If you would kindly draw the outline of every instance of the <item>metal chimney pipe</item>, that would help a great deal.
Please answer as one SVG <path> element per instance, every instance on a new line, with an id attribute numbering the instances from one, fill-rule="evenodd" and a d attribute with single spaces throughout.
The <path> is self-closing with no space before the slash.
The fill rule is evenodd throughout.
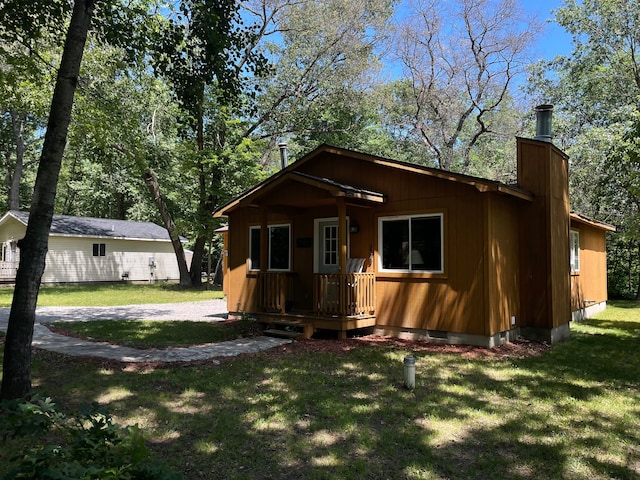
<path id="1" fill-rule="evenodd" d="M 285 169 L 288 165 L 288 156 L 287 143 L 285 142 L 279 142 L 278 146 L 280 150 L 281 162 L 282 169 Z"/>
<path id="2" fill-rule="evenodd" d="M 536 135 L 533 139 L 552 143 L 552 121 L 553 105 L 546 104 L 535 107 L 536 117 Z"/>

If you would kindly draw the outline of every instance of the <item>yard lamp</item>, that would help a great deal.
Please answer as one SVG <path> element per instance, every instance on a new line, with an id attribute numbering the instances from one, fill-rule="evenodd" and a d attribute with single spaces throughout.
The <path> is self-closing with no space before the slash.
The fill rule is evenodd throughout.
<path id="1" fill-rule="evenodd" d="M 415 369 L 416 361 L 415 357 L 410 355 L 405 357 L 404 358 L 404 383 L 407 389 L 411 390 L 415 388 Z"/>

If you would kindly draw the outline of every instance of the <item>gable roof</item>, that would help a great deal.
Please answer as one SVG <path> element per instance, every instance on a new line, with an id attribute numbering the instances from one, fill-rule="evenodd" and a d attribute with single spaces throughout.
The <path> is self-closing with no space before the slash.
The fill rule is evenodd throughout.
<path id="1" fill-rule="evenodd" d="M 151 222 L 139 222 L 111 219 L 58 215 L 53 215 L 50 236 L 64 236 L 125 239 L 155 241 L 171 241 L 166 228 Z M 8 217 L 12 217 L 26 226 L 29 218 L 29 212 L 11 210 L 4 214 L 0 220 L 0 224 L 4 223 Z"/>
<path id="2" fill-rule="evenodd" d="M 495 181 L 394 160 L 329 145 L 323 144 L 297 161 L 291 164 L 229 202 L 221 207 L 214 213 L 215 217 L 225 216 L 229 212 L 239 206 L 250 204 L 252 200 L 278 186 L 287 180 L 292 180 L 310 184 L 326 190 L 334 196 L 341 196 L 360 199 L 378 203 L 384 201 L 384 194 L 377 192 L 373 192 L 348 185 L 341 184 L 330 179 L 316 177 L 297 171 L 305 164 L 327 154 L 366 161 L 376 165 L 380 165 L 414 174 L 428 176 L 471 186 L 482 192 L 497 192 L 528 201 L 533 201 L 533 195 L 519 188 Z"/>

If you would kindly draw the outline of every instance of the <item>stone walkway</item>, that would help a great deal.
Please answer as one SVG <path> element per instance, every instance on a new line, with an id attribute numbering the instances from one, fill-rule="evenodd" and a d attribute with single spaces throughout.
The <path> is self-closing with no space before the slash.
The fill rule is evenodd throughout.
<path id="1" fill-rule="evenodd" d="M 217 322 L 227 319 L 226 303 L 220 300 L 171 304 L 155 304 L 114 307 L 41 307 L 36 310 L 36 321 L 32 346 L 67 355 L 97 357 L 127 362 L 183 362 L 207 360 L 211 359 L 212 363 L 220 363 L 214 358 L 232 356 L 247 353 L 254 353 L 292 342 L 290 340 L 262 336 L 182 348 L 158 349 L 139 349 L 73 338 L 54 333 L 46 327 L 46 323 L 57 322 L 89 321 L 111 320 L 115 319 L 205 321 Z M 0 308 L 0 330 L 6 331 L 10 308 Z"/>

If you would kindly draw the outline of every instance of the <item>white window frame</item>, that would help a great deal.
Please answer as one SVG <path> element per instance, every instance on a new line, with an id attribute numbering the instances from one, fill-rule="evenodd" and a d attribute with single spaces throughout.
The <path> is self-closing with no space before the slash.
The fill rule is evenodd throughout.
<path id="1" fill-rule="evenodd" d="M 291 239 L 291 224 L 285 224 L 271 224 L 267 225 L 268 236 L 267 261 L 267 271 L 280 272 L 286 272 L 291 271 L 291 256 L 292 252 Z M 280 228 L 285 226 L 288 230 L 288 250 L 287 267 L 283 269 L 272 268 L 271 263 L 271 232 L 273 228 Z M 252 247 L 252 231 L 255 230 L 261 231 L 261 226 L 249 226 L 249 253 L 248 257 L 249 263 L 249 271 L 259 271 L 261 268 L 255 268 L 251 257 Z M 264 261 L 261 257 L 260 262 Z"/>
<path id="2" fill-rule="evenodd" d="M 570 268 L 572 273 L 578 273 L 580 270 L 580 236 L 578 230 L 570 229 Z"/>
<path id="3" fill-rule="evenodd" d="M 444 241 L 444 213 L 430 213 L 428 214 L 419 214 L 403 215 L 379 217 L 378 220 L 378 268 L 379 272 L 398 273 L 427 274 L 443 274 L 445 266 L 444 263 L 444 252 L 445 248 Z M 392 221 L 407 220 L 409 227 L 409 245 L 411 245 L 411 220 L 418 218 L 439 218 L 440 222 L 440 269 L 436 270 L 419 270 L 408 268 L 384 268 L 384 261 L 383 257 L 384 253 L 383 222 L 387 221 Z"/>

